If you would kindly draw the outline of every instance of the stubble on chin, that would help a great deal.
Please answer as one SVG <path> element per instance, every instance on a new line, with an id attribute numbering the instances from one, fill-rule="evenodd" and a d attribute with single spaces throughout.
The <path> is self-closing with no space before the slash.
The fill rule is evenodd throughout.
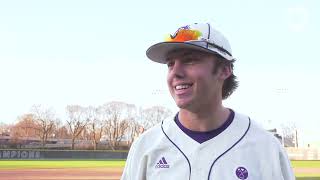
<path id="1" fill-rule="evenodd" d="M 192 109 L 192 102 L 186 102 L 180 101 L 176 99 L 175 98 L 175 102 L 178 108 L 179 107 L 181 109 L 187 110 Z"/>

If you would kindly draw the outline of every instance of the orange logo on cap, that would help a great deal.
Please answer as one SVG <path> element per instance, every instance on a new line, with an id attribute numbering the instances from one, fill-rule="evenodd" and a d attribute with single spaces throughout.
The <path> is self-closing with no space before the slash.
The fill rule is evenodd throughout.
<path id="1" fill-rule="evenodd" d="M 196 30 L 192 30 L 188 29 L 180 28 L 174 36 L 170 35 L 167 36 L 165 40 L 165 41 L 170 42 L 183 42 L 193 40 L 199 40 L 199 37 L 203 36 L 202 35 L 202 33 L 200 31 Z"/>

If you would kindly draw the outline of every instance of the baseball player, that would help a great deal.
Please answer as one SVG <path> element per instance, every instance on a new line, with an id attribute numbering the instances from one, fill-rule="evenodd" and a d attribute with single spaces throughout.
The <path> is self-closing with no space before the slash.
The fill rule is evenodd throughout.
<path id="1" fill-rule="evenodd" d="M 168 66 L 167 81 L 169 90 L 176 104 L 179 108 L 179 112 L 173 117 L 164 121 L 143 133 L 133 144 L 130 150 L 121 180 L 262 180 L 291 180 L 295 179 L 289 160 L 284 149 L 274 136 L 260 127 L 250 118 L 222 105 L 222 100 L 228 98 L 237 87 L 238 83 L 233 72 L 233 64 L 235 60 L 232 54 L 231 48 L 227 39 L 209 24 L 191 24 L 180 28 L 173 34 L 169 35 L 165 41 L 152 45 L 146 52 L 148 59 Z"/>

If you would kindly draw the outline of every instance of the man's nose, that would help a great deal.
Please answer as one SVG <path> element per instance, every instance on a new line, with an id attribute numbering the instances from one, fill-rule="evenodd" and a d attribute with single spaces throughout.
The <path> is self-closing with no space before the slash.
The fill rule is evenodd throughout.
<path id="1" fill-rule="evenodd" d="M 180 61 L 176 61 L 173 66 L 171 72 L 173 76 L 174 77 L 179 78 L 183 78 L 185 75 L 185 71 L 183 65 Z"/>

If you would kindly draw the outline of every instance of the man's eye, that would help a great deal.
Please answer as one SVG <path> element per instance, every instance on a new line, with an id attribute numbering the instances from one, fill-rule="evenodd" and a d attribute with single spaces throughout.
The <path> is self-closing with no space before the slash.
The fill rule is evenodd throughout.
<path id="1" fill-rule="evenodd" d="M 167 62 L 167 66 L 170 67 L 172 67 L 174 64 L 174 62 Z"/>

